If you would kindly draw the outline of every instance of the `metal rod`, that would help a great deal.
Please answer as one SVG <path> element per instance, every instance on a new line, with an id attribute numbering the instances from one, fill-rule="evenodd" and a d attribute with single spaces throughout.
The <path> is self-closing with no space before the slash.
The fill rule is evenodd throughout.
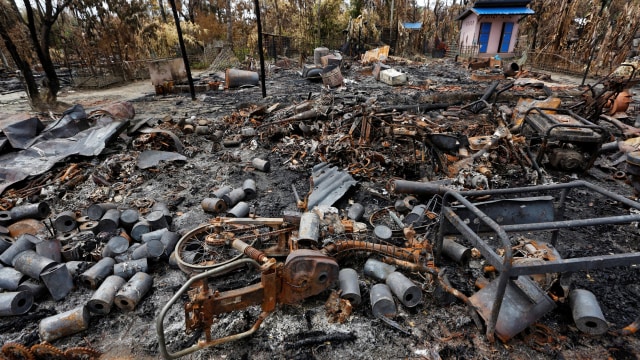
<path id="1" fill-rule="evenodd" d="M 196 99 L 195 89 L 191 73 L 188 57 L 186 52 L 186 48 L 184 42 L 177 10 L 176 7 L 175 0 L 169 0 L 172 10 L 176 27 L 181 52 L 189 84 L 190 91 L 192 100 L 195 101 Z M 259 20 L 259 14 L 258 17 Z"/>
<path id="2" fill-rule="evenodd" d="M 261 82 L 262 98 L 266 97 L 265 72 L 264 54 L 263 49 L 262 33 L 262 29 L 259 0 L 254 0 L 255 11 L 257 24 L 258 48 L 259 56 L 260 60 L 261 74 Z M 173 5 L 173 0 L 171 0 Z"/>

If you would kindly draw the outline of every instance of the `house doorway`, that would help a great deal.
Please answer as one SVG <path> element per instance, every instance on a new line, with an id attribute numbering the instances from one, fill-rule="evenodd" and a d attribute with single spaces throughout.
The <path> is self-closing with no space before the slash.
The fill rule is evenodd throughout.
<path id="1" fill-rule="evenodd" d="M 491 23 L 484 22 L 480 24 L 480 32 L 478 40 L 479 46 L 479 52 L 482 53 L 486 53 L 489 41 L 491 27 Z"/>

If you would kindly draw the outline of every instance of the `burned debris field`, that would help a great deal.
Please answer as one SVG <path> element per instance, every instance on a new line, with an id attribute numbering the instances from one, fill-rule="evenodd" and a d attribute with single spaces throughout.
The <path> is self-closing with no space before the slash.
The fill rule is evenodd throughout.
<path id="1" fill-rule="evenodd" d="M 638 325 L 640 204 L 637 200 L 640 155 L 637 151 L 638 80 L 628 72 L 591 80 L 587 87 L 565 76 L 522 70 L 508 77 L 449 59 L 419 61 L 390 57 L 385 64 L 406 78 L 397 87 L 375 79 L 381 65 L 344 58 L 340 64 L 343 85 L 335 86 L 302 76 L 292 60 L 270 68 L 266 78 L 267 98 L 256 85 L 219 90 L 220 73 L 203 72 L 196 77 L 201 87 L 195 102 L 185 93 L 158 94 L 150 84 L 145 94 L 120 94 L 130 101 L 113 103 L 97 95 L 84 97 L 65 113 L 6 116 L 2 128 L 11 141 L 2 154 L 2 227 L 0 330 L 1 359 L 70 358 L 140 359 L 179 355 L 192 359 L 403 359 L 638 359 L 640 347 L 635 330 Z M 19 122 L 34 121 L 41 132 L 23 136 Z"/>

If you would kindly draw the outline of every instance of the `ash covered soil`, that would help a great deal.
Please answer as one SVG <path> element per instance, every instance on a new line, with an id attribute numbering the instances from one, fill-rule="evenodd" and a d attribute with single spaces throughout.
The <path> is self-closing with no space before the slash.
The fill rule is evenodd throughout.
<path id="1" fill-rule="evenodd" d="M 216 216 L 203 211 L 200 202 L 222 186 L 240 187 L 246 178 L 256 181 L 257 195 L 248 202 L 257 216 L 280 218 L 285 211 L 297 211 L 292 184 L 302 196 L 310 189 L 311 167 L 325 160 L 345 170 L 356 160 L 358 165 L 350 168 L 357 183 L 334 205 L 343 215 L 354 201 L 363 205 L 369 234 L 373 228 L 366 218 L 407 195 L 391 193 L 387 185 L 394 178 L 419 181 L 447 178 L 439 173 L 437 164 L 411 141 L 397 140 L 384 133 L 383 126 L 374 129 L 371 144 L 357 146 L 361 126 L 351 126 L 355 119 L 362 118 L 363 104 L 385 108 L 401 105 L 448 103 L 449 109 L 435 109 L 419 115 L 399 115 L 394 121 L 422 120 L 439 127 L 442 132 L 491 135 L 495 127 L 488 112 L 464 116 L 459 107 L 479 99 L 489 83 L 470 81 L 467 69 L 448 60 L 426 64 L 393 64 L 407 73 L 410 84 L 394 88 L 373 80 L 368 69 L 354 65 L 343 71 L 347 84 L 340 89 L 324 90 L 321 83 L 304 80 L 293 70 L 282 70 L 268 75 L 266 98 L 262 98 L 259 87 L 200 93 L 194 102 L 186 94 L 160 96 L 151 93 L 152 87 L 109 90 L 109 95 L 65 95 L 60 100 L 90 108 L 115 100 L 131 100 L 136 112 L 134 123 L 147 120 L 157 128 L 171 131 L 183 142 L 186 161 L 163 162 L 144 170 L 136 166 L 137 156 L 146 149 L 177 151 L 173 139 L 160 133 L 150 136 L 137 133 L 117 137 L 97 158 L 70 158 L 47 173 L 57 175 L 75 162 L 86 174 L 81 183 L 70 185 L 47 181 L 41 192 L 27 200 L 50 202 L 53 216 L 67 210 L 81 211 L 96 203 L 113 202 L 123 209 L 132 208 L 145 212 L 156 202 L 166 203 L 173 216 L 171 230 L 184 234 Z M 582 333 L 574 324 L 567 299 L 556 301 L 557 307 L 510 341 L 490 343 L 463 303 L 443 293 L 428 275 L 403 270 L 423 291 L 422 302 L 414 308 L 406 308 L 396 300 L 398 315 L 393 319 L 407 331 L 402 332 L 373 317 L 368 289 L 376 282 L 362 275 L 363 264 L 372 254 L 357 253 L 339 257 L 339 266 L 358 269 L 363 300 L 344 323 L 330 322 L 324 307 L 330 292 L 314 296 L 297 305 L 279 306 L 252 336 L 187 355 L 187 359 L 388 359 L 404 358 L 445 359 L 639 359 L 640 344 L 636 335 L 620 336 L 618 331 L 638 318 L 640 291 L 638 266 L 573 273 L 571 287 L 593 291 L 610 326 L 608 332 L 599 336 Z M 160 358 L 155 322 L 157 314 L 188 278 L 181 270 L 170 267 L 165 259 L 150 261 L 149 272 L 154 278 L 153 288 L 131 313 L 114 307 L 108 315 L 92 315 L 88 330 L 52 342 L 57 347 L 89 346 L 101 351 L 104 359 L 129 358 L 133 359 Z M 640 251 L 638 224 L 562 229 L 557 249 L 563 258 Z M 84 305 L 94 291 L 78 285 L 69 295 L 57 303 L 48 296 L 37 300 L 26 315 L 0 318 L 0 343 L 16 342 L 29 346 L 39 343 L 38 326 L 40 319 Z M 583 218 L 626 214 L 630 212 L 619 203 L 582 189 L 568 196 L 564 218 Z M 607 159 L 599 159 L 592 171 L 578 174 L 544 171 L 549 181 L 557 184 L 579 178 L 635 200 L 633 188 L 624 180 L 613 177 L 614 168 Z M 504 148 L 494 151 L 491 187 L 501 188 L 534 185 L 534 172 L 523 170 Z M 486 263 L 476 257 L 464 266 L 445 259 L 437 264 L 444 269 L 452 286 L 470 297 L 476 290 L 474 283 Z M 164 325 L 168 349 L 174 351 L 194 344 L 202 334 L 184 334 L 184 295 L 167 315 Z M 213 338 L 248 330 L 261 310 L 252 308 L 220 316 L 213 329 Z M 304 120 L 303 129 L 294 121 L 262 126 L 294 115 L 290 105 L 301 104 L 310 99 L 316 108 L 330 108 L 326 115 Z M 222 289 L 246 286 L 260 278 L 256 272 L 241 271 L 214 283 Z M 504 95 L 502 105 L 513 107 L 518 96 L 540 97 L 540 89 L 520 88 Z M 257 131 L 232 146 L 223 146 L 216 130 L 228 135 L 239 134 L 248 127 Z M 183 132 L 183 123 L 206 119 L 210 130 L 201 134 Z M 566 102 L 574 101 L 577 86 L 564 82 L 554 90 Z M 250 162 L 257 157 L 270 161 L 270 172 L 257 171 Z M 2 112 L 21 109 L 25 102 L 15 98 Z M 423 236 L 432 242 L 437 230 L 431 225 Z M 28 199 L 11 199 L 11 190 L 2 196 L 12 202 Z M 432 196 L 418 197 L 418 201 L 428 203 Z M 278 104 L 271 114 L 264 115 L 264 110 Z M 22 189 L 27 185 L 21 182 L 13 188 Z M 369 110 L 372 115 L 386 112 Z"/>

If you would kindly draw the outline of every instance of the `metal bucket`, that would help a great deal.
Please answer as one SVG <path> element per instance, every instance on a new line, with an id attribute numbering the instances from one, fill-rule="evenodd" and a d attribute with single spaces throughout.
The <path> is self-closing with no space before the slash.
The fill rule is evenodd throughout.
<path id="1" fill-rule="evenodd" d="M 226 89 L 239 87 L 245 85 L 258 85 L 259 81 L 259 76 L 257 72 L 235 69 L 226 69 L 225 76 L 225 85 Z"/>
<path id="2" fill-rule="evenodd" d="M 326 67 L 323 71 L 321 75 L 322 79 L 324 85 L 331 87 L 335 87 L 343 85 L 343 77 L 340 70 L 340 67 L 336 65 L 331 65 Z"/>

